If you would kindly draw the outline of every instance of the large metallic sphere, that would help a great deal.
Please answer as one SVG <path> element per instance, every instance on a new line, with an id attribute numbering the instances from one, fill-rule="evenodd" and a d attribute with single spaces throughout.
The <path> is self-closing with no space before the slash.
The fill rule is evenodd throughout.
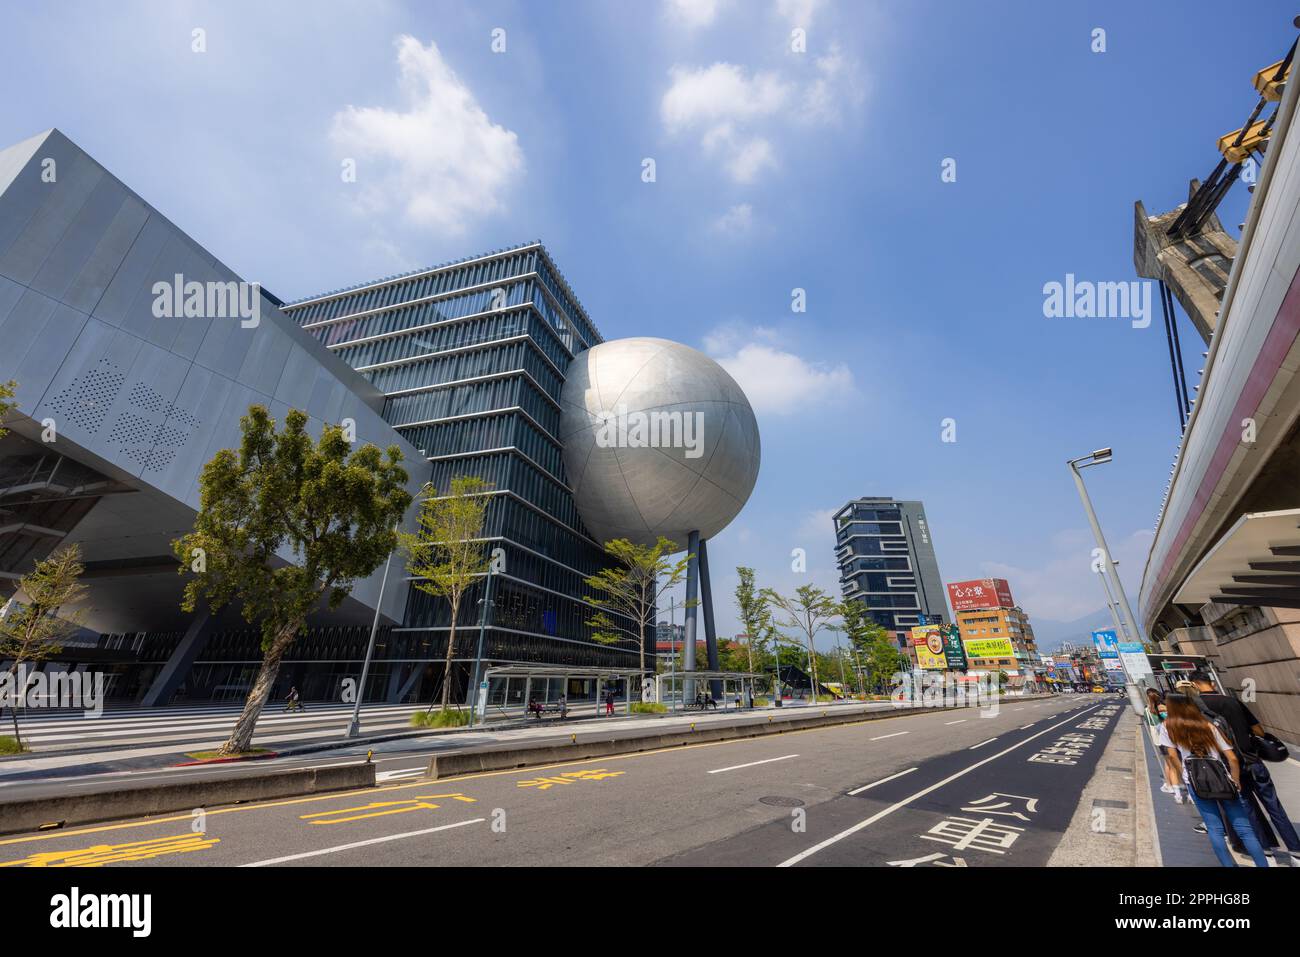
<path id="1" fill-rule="evenodd" d="M 660 534 L 685 549 L 691 530 L 708 540 L 729 524 L 745 504 L 755 485 L 760 462 L 760 439 L 753 411 L 743 391 L 725 370 L 706 355 L 681 344 L 659 338 L 629 338 L 602 343 L 578 355 L 570 365 L 563 389 L 560 433 L 564 463 L 580 515 L 590 534 L 602 543 L 619 538 L 652 545 Z"/>

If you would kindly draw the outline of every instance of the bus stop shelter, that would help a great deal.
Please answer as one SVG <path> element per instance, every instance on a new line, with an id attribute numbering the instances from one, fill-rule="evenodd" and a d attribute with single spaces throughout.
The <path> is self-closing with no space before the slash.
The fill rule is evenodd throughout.
<path id="1" fill-rule="evenodd" d="M 756 680 L 770 685 L 774 677 L 770 674 L 747 672 L 697 670 L 665 673 L 656 676 L 656 699 L 660 702 L 670 701 L 675 711 L 678 703 L 684 708 L 698 707 L 697 700 L 708 701 L 713 681 L 719 681 L 722 686 L 722 705 L 726 706 L 728 685 L 736 689 L 736 708 L 752 707 Z M 673 693 L 680 687 L 694 694 L 691 701 L 686 701 L 684 694 Z M 668 687 L 669 697 L 665 698 L 664 687 Z"/>
<path id="2" fill-rule="evenodd" d="M 563 695 L 571 712 L 578 710 L 572 705 L 592 703 L 598 715 L 604 706 L 601 688 L 623 683 L 623 713 L 631 713 L 633 682 L 639 685 L 644 673 L 638 669 L 592 668 L 548 666 L 509 665 L 487 668 L 480 684 L 476 701 L 476 717 L 486 721 L 488 713 L 495 710 L 500 718 L 514 717 L 513 710 L 517 705 L 522 714 L 527 715 L 529 703 L 535 701 L 544 705 L 555 702 Z M 574 680 L 593 684 L 593 695 L 574 699 L 570 694 L 571 684 Z"/>

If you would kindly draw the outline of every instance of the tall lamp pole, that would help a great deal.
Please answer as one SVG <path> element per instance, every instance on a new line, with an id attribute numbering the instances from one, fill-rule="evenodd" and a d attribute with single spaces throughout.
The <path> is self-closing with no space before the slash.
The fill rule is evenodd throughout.
<path id="1" fill-rule="evenodd" d="M 1118 621 L 1120 639 L 1124 640 L 1127 634 L 1129 640 L 1142 644 L 1142 640 L 1137 625 L 1137 620 L 1133 613 L 1085 486 L 1080 469 L 1110 462 L 1113 456 L 1111 448 L 1104 448 L 1079 458 L 1067 461 L 1103 560 L 1105 573 L 1119 598 L 1127 621 L 1127 630 L 1123 621 Z M 1121 655 L 1120 659 L 1130 700 L 1135 712 L 1140 715 L 1143 710 L 1138 690 Z"/>
<path id="2" fill-rule="evenodd" d="M 360 711 L 375 646 L 381 608 L 395 547 L 389 554 L 386 561 L 376 605 L 359 687 L 357 693 L 353 712 L 345 734 L 346 739 L 356 738 L 360 732 Z M 431 487 L 433 483 L 425 483 L 416 495 L 417 499 Z M 394 527 L 394 534 L 399 531 L 400 521 Z"/>
<path id="3" fill-rule="evenodd" d="M 484 597 L 480 599 L 481 608 L 479 634 L 471 687 L 471 693 L 476 696 L 471 703 L 469 719 L 469 726 L 473 727 L 477 710 L 478 702 L 477 698 L 480 671 L 484 647 L 486 625 L 489 608 L 493 606 L 492 593 L 494 562 L 490 562 L 485 580 Z M 484 694 L 484 717 L 486 714 L 486 694 Z"/>

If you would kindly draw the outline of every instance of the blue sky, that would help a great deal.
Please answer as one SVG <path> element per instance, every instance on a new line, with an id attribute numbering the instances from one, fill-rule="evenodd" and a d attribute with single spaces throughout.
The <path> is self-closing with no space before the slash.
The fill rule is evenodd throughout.
<path id="1" fill-rule="evenodd" d="M 1257 2 L 1247 16 L 1207 3 L 837 3 L 813 0 L 611 1 L 586 3 L 221 3 L 4 5 L 0 46 L 0 140 L 7 145 L 55 125 L 239 273 L 288 299 L 531 239 L 544 240 L 606 338 L 658 334 L 708 351 L 733 371 L 755 403 L 763 440 L 763 470 L 749 506 L 711 547 L 722 632 L 736 630 L 729 599 L 737 563 L 756 565 L 761 581 L 784 588 L 812 580 L 838 595 L 830 514 L 854 496 L 882 494 L 925 501 L 944 579 L 1004 576 L 1033 619 L 1069 620 L 1102 608 L 1085 521 L 1064 461 L 1112 445 L 1116 461 L 1086 474 L 1133 601 L 1178 434 L 1161 319 L 1141 330 L 1122 319 L 1045 319 L 1042 286 L 1070 274 L 1093 281 L 1132 280 L 1133 200 L 1161 212 L 1186 199 L 1187 181 L 1214 168 L 1216 138 L 1242 124 L 1254 104 L 1253 72 L 1282 56 L 1293 35 L 1291 4 Z M 1220 209 L 1234 237 L 1248 198 L 1239 184 Z M 1183 323 L 1188 372 L 1194 383 L 1201 343 Z M 807 575 L 790 571 L 793 548 L 808 551 Z M 792 289 L 806 289 L 807 312 L 791 312 Z M 943 419 L 956 419 L 957 442 L 940 441 Z M 806 52 L 790 50 L 794 27 L 806 31 Z M 1091 52 L 1093 29 L 1105 29 L 1106 52 Z M 956 160 L 956 182 L 940 181 L 944 159 Z M 345 158 L 357 160 L 356 183 L 339 175 Z M 655 161 L 655 182 L 642 181 L 644 159 Z M 193 30 L 203 29 L 207 50 L 194 52 Z M 493 52 L 494 29 L 504 29 L 505 51 Z"/>

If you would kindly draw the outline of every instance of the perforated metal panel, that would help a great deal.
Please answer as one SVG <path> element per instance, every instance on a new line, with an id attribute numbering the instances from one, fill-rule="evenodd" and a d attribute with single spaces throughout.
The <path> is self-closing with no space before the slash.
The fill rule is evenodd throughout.
<path id="1" fill-rule="evenodd" d="M 116 400 L 125 381 L 125 373 L 107 358 L 102 358 L 91 370 L 77 377 L 49 403 L 51 410 L 93 435 L 99 431 L 110 408 Z"/>
<path id="2" fill-rule="evenodd" d="M 144 383 L 136 383 L 127 395 L 131 409 L 119 413 L 106 438 L 125 455 L 149 471 L 159 471 L 167 467 L 201 422 L 196 416 L 172 403 L 163 395 Z M 126 380 L 126 374 L 107 358 L 103 358 L 91 370 L 75 378 L 70 385 L 50 402 L 51 410 L 94 436 L 100 431 L 110 408 L 118 398 Z"/>

